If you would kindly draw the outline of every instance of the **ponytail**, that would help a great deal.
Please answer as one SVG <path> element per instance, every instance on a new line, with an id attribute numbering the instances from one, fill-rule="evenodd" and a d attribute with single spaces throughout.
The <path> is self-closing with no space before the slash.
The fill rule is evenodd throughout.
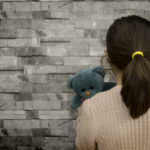
<path id="1" fill-rule="evenodd" d="M 130 62 L 127 66 L 123 72 L 122 79 L 122 84 L 121 95 L 123 100 L 125 104 L 129 109 L 131 117 L 135 119 L 147 112 L 150 106 L 150 62 L 144 57 L 140 55 L 136 55 Z"/>

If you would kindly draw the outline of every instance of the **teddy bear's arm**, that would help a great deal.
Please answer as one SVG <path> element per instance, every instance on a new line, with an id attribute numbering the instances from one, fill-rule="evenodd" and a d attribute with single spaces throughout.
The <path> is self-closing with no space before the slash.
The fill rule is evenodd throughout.
<path id="1" fill-rule="evenodd" d="M 105 91 L 110 89 L 114 87 L 116 84 L 115 82 L 104 82 L 104 85 L 102 91 Z"/>
<path id="2" fill-rule="evenodd" d="M 73 96 L 72 100 L 70 102 L 70 106 L 72 109 L 76 109 L 81 105 L 82 101 L 81 100 L 81 96 L 77 95 Z"/>

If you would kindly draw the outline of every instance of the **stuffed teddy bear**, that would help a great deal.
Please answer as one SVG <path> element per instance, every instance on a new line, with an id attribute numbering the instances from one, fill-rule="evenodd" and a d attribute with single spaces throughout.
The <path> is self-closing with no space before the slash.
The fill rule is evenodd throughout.
<path id="1" fill-rule="evenodd" d="M 109 90 L 110 89 L 116 85 L 116 83 L 112 82 L 104 82 L 104 78 L 105 74 L 103 69 L 102 68 L 98 66 L 91 69 L 82 69 L 77 72 L 73 77 L 69 77 L 67 80 L 67 86 L 75 91 L 76 95 L 74 96 L 70 102 L 70 106 L 72 109 L 76 109 L 86 100 L 93 96 L 97 93 L 103 91 Z"/>

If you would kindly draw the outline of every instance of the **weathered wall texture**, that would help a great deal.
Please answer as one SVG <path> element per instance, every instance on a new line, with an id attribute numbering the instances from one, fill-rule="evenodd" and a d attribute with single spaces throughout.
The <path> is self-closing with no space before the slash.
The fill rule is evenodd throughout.
<path id="1" fill-rule="evenodd" d="M 104 54 L 102 50 L 106 49 L 105 44 L 105 36 L 108 28 L 115 18 L 130 14 L 138 14 L 150 20 L 150 3 L 145 1 L 140 2 L 120 0 L 120 2 L 106 1 L 93 1 L 49 0 L 8 0 L 1 0 L 0 3 L 0 107 L 0 150 L 40 150 L 40 148 L 46 150 L 74 150 L 75 126 L 76 126 L 75 121 L 77 114 L 77 112 L 70 109 L 68 103 L 73 95 L 73 91 L 67 88 L 66 83 L 66 79 L 80 69 L 100 65 L 100 60 Z M 104 68 L 106 72 L 105 81 L 116 81 L 109 66 L 104 58 Z"/>

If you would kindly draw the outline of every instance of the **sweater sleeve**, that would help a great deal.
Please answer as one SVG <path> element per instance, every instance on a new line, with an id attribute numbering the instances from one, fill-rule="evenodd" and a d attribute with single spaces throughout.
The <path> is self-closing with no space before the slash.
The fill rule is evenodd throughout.
<path id="1" fill-rule="evenodd" d="M 79 150 L 95 150 L 96 148 L 95 142 L 94 139 L 93 121 L 92 112 L 90 106 L 88 102 L 88 100 L 87 100 L 80 106 L 79 111 L 79 115 L 76 121 L 77 125 L 76 132 L 76 137 L 75 141 L 76 149 Z"/>

